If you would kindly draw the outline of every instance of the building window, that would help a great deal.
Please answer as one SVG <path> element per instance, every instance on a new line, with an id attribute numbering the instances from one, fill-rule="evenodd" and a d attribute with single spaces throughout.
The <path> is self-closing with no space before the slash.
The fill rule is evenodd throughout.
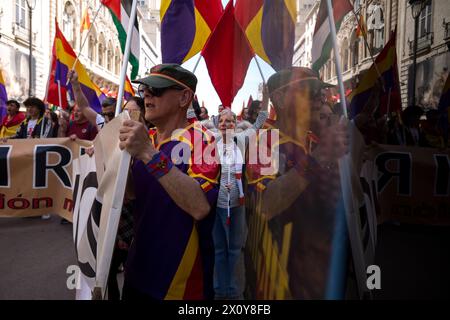
<path id="1" fill-rule="evenodd" d="M 113 50 L 112 43 L 110 40 L 108 44 L 107 57 L 107 70 L 111 72 L 113 72 Z"/>
<path id="2" fill-rule="evenodd" d="M 348 70 L 349 66 L 348 62 L 349 60 L 349 47 L 347 38 L 345 38 L 342 44 L 341 50 L 342 64 L 343 70 L 344 72 Z"/>
<path id="3" fill-rule="evenodd" d="M 120 73 L 120 53 L 118 47 L 115 48 L 114 59 L 114 65 L 115 69 L 114 70 L 117 75 Z"/>
<path id="4" fill-rule="evenodd" d="M 76 19 L 74 6 L 69 2 L 67 2 L 64 9 L 63 16 L 63 21 L 62 30 L 67 40 L 74 49 L 76 41 L 75 23 Z"/>
<path id="5" fill-rule="evenodd" d="M 27 27 L 26 26 L 26 17 L 27 9 L 26 0 L 16 0 L 16 6 L 15 4 L 16 14 L 16 24 L 23 28 Z"/>
<path id="6" fill-rule="evenodd" d="M 432 9 L 431 2 L 430 0 L 426 5 L 424 9 L 423 9 L 419 18 L 419 38 L 421 38 L 425 36 L 431 32 Z"/>
<path id="7" fill-rule="evenodd" d="M 89 60 L 94 61 L 95 61 L 95 39 L 93 35 L 91 35 L 89 36 L 88 49 L 88 56 Z"/>
<path id="8" fill-rule="evenodd" d="M 385 28 L 384 20 L 384 16 L 383 7 L 379 4 L 370 4 L 368 8 L 368 15 L 367 24 L 369 43 L 373 54 L 380 52 L 384 46 L 384 26 Z"/>

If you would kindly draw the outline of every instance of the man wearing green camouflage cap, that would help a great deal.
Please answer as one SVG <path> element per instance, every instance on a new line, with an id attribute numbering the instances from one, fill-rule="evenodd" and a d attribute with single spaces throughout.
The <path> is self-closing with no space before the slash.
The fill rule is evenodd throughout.
<path id="1" fill-rule="evenodd" d="M 135 214 L 135 237 L 131 246 L 125 269 L 125 280 L 122 298 L 131 300 L 142 299 L 204 299 L 213 297 L 213 277 L 214 251 L 211 232 L 214 220 L 213 210 L 217 199 L 218 190 L 217 186 L 218 168 L 217 164 L 198 163 L 193 161 L 194 146 L 207 147 L 205 132 L 193 132 L 200 129 L 188 123 L 186 116 L 187 110 L 193 99 L 197 83 L 196 75 L 176 64 L 161 64 L 152 68 L 149 76 L 135 81 L 139 86 L 138 93 L 145 101 L 145 119 L 156 126 L 148 132 L 140 122 L 126 120 L 120 130 L 120 148 L 128 151 L 134 158 L 132 174 L 136 199 Z M 181 129 L 182 136 L 172 137 L 173 131 Z M 178 162 L 177 155 L 184 159 L 190 160 Z"/>

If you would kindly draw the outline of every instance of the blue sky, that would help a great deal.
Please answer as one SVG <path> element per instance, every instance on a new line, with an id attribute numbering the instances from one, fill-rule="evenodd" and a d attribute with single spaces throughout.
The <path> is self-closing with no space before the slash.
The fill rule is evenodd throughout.
<path id="1" fill-rule="evenodd" d="M 204 59 L 202 58 L 195 72 L 198 79 L 197 94 L 200 104 L 204 101 L 210 115 L 218 113 L 218 105 L 221 104 L 220 100 L 211 82 Z M 257 96 L 259 83 L 262 83 L 262 79 L 256 63 L 253 58 L 248 69 L 244 84 L 234 99 L 232 106 L 232 110 L 238 114 L 241 110 L 243 102 L 247 103 L 249 97 L 251 94 L 255 100 Z M 259 62 L 266 81 L 275 72 L 263 59 L 257 58 Z M 194 68 L 200 54 L 198 54 L 183 64 L 186 69 L 193 71 Z M 229 0 L 222 0 L 223 6 L 225 7 Z"/>

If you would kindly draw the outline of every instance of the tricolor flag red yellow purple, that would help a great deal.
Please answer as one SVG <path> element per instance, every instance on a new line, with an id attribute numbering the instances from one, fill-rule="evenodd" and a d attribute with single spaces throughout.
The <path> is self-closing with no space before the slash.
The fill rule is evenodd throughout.
<path id="1" fill-rule="evenodd" d="M 161 25 L 161 41 L 162 63 L 176 63 L 181 64 L 188 60 L 202 50 L 210 35 L 216 26 L 223 12 L 223 8 L 220 0 L 162 0 L 160 9 Z"/>
<path id="2" fill-rule="evenodd" d="M 235 10 L 236 18 L 246 35 L 255 53 L 273 67 L 277 71 L 292 65 L 295 37 L 295 24 L 297 12 L 296 4 L 296 0 L 237 0 Z"/>
<path id="3" fill-rule="evenodd" d="M 394 112 L 399 112 L 401 109 L 401 102 L 397 63 L 396 46 L 396 30 L 392 32 L 391 38 L 377 57 L 375 62 L 363 76 L 359 84 L 351 93 L 348 97 L 351 118 L 355 117 L 359 113 L 361 112 L 371 95 L 373 89 L 377 83 L 382 83 L 384 87 L 384 92 L 382 92 L 380 99 L 380 108 L 378 111 L 379 115 Z"/>
<path id="4" fill-rule="evenodd" d="M 128 76 L 127 75 L 125 80 L 124 95 L 124 99 L 127 100 L 128 100 L 135 95 L 135 92 L 129 79 L 128 80 Z"/>
<path id="5" fill-rule="evenodd" d="M 88 31 L 90 28 L 91 24 L 88 11 L 88 8 L 86 8 L 84 12 L 80 27 L 80 33 L 82 34 L 84 30 Z"/>
<path id="6" fill-rule="evenodd" d="M 3 118 L 6 114 L 7 113 L 6 108 L 6 103 L 8 99 L 7 96 L 5 82 L 2 74 L 2 70 L 0 68 L 0 123 L 2 122 Z"/>
<path id="7" fill-rule="evenodd" d="M 56 25 L 56 30 L 54 42 L 54 49 L 56 60 L 55 82 L 59 80 L 62 87 L 65 87 L 67 82 L 67 74 L 69 70 L 71 70 L 76 60 L 75 68 L 82 90 L 91 107 L 97 112 L 101 112 L 101 102 L 105 97 L 99 87 L 92 82 L 85 68 L 77 58 L 77 56 L 59 28 L 57 21 L 55 21 Z M 70 83 L 66 88 L 70 90 L 71 88 Z"/>

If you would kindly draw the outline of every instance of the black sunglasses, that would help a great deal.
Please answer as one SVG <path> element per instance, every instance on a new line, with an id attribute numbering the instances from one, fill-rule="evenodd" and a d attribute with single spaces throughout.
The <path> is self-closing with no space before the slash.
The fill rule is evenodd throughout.
<path id="1" fill-rule="evenodd" d="M 184 88 L 180 86 L 175 86 L 177 85 L 161 88 L 152 87 L 142 84 L 138 86 L 138 92 L 139 96 L 143 99 L 145 98 L 145 91 L 147 90 L 150 94 L 151 96 L 156 97 L 161 97 L 166 91 L 171 90 L 176 90 L 181 91 L 179 90 L 184 90 Z"/>

